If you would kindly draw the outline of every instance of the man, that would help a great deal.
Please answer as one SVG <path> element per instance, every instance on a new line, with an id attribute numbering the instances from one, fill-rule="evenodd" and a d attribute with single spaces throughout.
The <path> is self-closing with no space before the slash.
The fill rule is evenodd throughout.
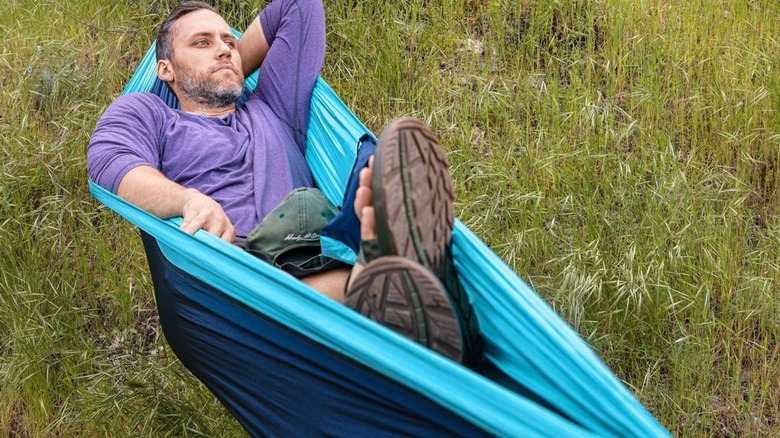
<path id="1" fill-rule="evenodd" d="M 309 106 L 314 85 L 323 63 L 325 46 L 324 10 L 320 0 L 275 0 L 262 11 L 238 41 L 223 18 L 209 5 L 191 1 L 178 6 L 160 27 L 157 45 L 157 74 L 179 98 L 180 110 L 168 108 L 157 96 L 138 92 L 121 97 L 108 108 L 97 125 L 88 148 L 88 170 L 92 180 L 160 218 L 183 216 L 182 229 L 190 234 L 202 228 L 228 242 L 241 241 L 263 226 L 263 219 L 283 206 L 289 207 L 301 189 L 315 186 L 304 157 Z M 460 315 L 466 300 L 456 296 L 453 304 L 440 279 L 447 282 L 450 289 L 461 295 L 450 263 L 449 248 L 453 222 L 452 191 L 446 159 L 437 144 L 438 140 L 421 122 L 404 118 L 389 124 L 380 138 L 374 159 L 361 171 L 353 208 L 360 222 L 361 260 L 351 268 L 339 267 L 306 273 L 301 279 L 316 290 L 459 362 L 469 360 L 473 332 L 461 328 Z M 257 89 L 240 109 L 235 105 L 243 90 L 244 77 L 262 67 Z"/>

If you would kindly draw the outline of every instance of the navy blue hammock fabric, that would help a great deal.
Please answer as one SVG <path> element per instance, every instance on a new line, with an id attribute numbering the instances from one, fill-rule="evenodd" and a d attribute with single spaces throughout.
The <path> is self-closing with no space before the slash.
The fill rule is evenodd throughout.
<path id="1" fill-rule="evenodd" d="M 140 228 L 152 275 L 162 328 L 173 351 L 185 366 L 208 387 L 253 436 L 319 435 L 324 436 L 593 436 L 668 436 L 668 432 L 659 424 L 573 330 L 550 307 L 462 223 L 457 221 L 453 236 L 454 262 L 479 318 L 486 358 L 476 370 L 468 369 L 422 347 L 310 289 L 305 284 L 202 230 L 191 236 L 179 229 L 180 217 L 162 221 L 90 182 L 91 192 L 95 198 Z M 319 187 L 334 204 L 340 205 L 355 158 L 358 139 L 368 132 L 322 79 L 318 79 L 312 100 L 306 156 Z M 156 80 L 153 45 L 123 92 L 158 92 L 172 107 L 177 105 L 165 86 Z M 256 85 L 256 75 L 247 79 L 248 89 Z M 345 248 L 345 259 L 355 255 Z"/>

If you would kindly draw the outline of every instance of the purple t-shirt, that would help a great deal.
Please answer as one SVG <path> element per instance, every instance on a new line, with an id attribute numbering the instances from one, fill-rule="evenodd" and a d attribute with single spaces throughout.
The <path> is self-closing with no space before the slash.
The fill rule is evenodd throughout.
<path id="1" fill-rule="evenodd" d="M 209 117 L 171 109 L 157 96 L 147 93 L 133 93 L 122 96 L 109 106 L 97 124 L 86 153 L 89 177 L 103 187 L 116 193 L 120 181 L 129 170 L 140 165 L 151 165 L 170 179 L 186 187 L 195 188 L 220 203 L 236 229 L 237 235 L 246 236 L 293 188 L 313 186 L 312 177 L 304 157 L 309 107 L 313 86 L 322 66 L 325 47 L 324 11 L 320 0 L 274 0 L 259 15 L 270 49 L 262 65 L 258 85 L 243 107 L 225 117 Z"/>

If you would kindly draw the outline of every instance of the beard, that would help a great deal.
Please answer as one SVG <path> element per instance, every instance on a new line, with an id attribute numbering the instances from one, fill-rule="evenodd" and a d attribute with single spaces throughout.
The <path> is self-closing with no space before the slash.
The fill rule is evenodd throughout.
<path id="1" fill-rule="evenodd" d="M 223 82 L 211 81 L 206 77 L 183 65 L 174 65 L 178 73 L 177 78 L 179 90 L 191 100 L 209 108 L 223 108 L 235 104 L 243 92 L 243 77 L 239 75 L 239 80 L 236 82 Z"/>

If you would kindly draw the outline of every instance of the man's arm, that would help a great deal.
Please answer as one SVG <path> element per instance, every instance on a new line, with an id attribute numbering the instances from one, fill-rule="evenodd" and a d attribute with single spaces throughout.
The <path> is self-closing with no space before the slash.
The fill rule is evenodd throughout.
<path id="1" fill-rule="evenodd" d="M 157 170 L 154 164 L 159 164 L 159 135 L 165 127 L 164 114 L 160 109 L 163 104 L 157 97 L 140 93 L 132 93 L 121 97 L 108 107 L 98 122 L 87 149 L 87 169 L 90 178 L 96 183 L 145 210 L 161 218 L 183 216 L 182 229 L 192 234 L 201 227 L 227 241 L 232 241 L 235 236 L 235 230 L 219 204 L 209 197 L 193 189 L 188 189 L 170 180 Z"/>
<path id="2" fill-rule="evenodd" d="M 247 30 L 248 37 L 239 39 L 239 51 L 242 57 L 243 71 L 250 72 L 262 63 L 261 72 L 255 92 L 292 131 L 296 142 L 302 152 L 304 151 L 312 91 L 323 64 L 325 51 L 325 21 L 324 8 L 321 0 L 274 0 L 260 12 L 257 18 Z M 247 57 L 244 61 L 245 52 Z"/>
<path id="3" fill-rule="evenodd" d="M 235 229 L 220 205 L 211 198 L 194 189 L 184 187 L 170 180 L 154 168 L 150 166 L 139 166 L 129 170 L 121 180 L 117 191 L 117 195 L 140 207 L 148 212 L 164 219 L 179 216 L 183 217 L 181 229 L 191 234 L 195 233 L 198 229 L 203 229 L 229 242 L 235 239 Z"/>
<path id="4" fill-rule="evenodd" d="M 265 37 L 259 17 L 256 17 L 240 38 L 237 44 L 237 48 L 241 57 L 244 76 L 247 77 L 260 67 L 270 47 Z"/>

